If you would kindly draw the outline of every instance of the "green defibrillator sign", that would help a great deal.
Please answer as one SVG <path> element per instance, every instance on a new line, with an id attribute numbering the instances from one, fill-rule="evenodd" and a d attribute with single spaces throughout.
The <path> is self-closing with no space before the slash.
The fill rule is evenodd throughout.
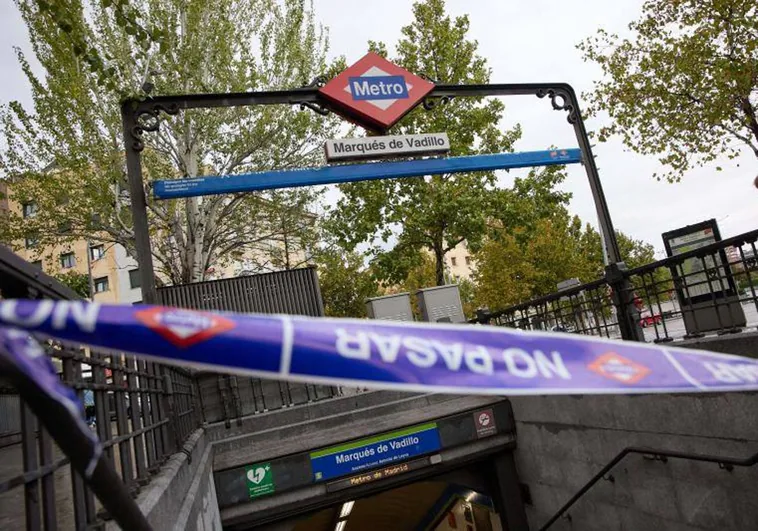
<path id="1" fill-rule="evenodd" d="M 253 464 L 245 468 L 246 483 L 248 488 L 249 498 L 252 499 L 273 493 L 275 489 L 272 471 L 270 463 Z"/>

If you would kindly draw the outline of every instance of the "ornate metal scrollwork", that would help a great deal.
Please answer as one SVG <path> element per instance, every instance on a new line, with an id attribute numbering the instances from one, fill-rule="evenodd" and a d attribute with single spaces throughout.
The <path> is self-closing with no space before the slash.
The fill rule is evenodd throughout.
<path id="1" fill-rule="evenodd" d="M 431 96 L 425 98 L 422 103 L 424 110 L 430 111 L 434 109 L 439 106 L 443 106 L 450 102 L 454 97 L 452 96 L 445 96 L 439 97 Z M 417 75 L 425 80 L 430 82 L 436 85 L 440 83 L 437 80 L 426 74 L 421 73 Z"/>
<path id="2" fill-rule="evenodd" d="M 439 106 L 443 106 L 449 103 L 455 97 L 451 96 L 444 96 L 440 97 L 428 97 L 424 99 L 422 105 L 425 110 L 430 111 L 434 109 Z"/>
<path id="3" fill-rule="evenodd" d="M 329 80 L 327 76 L 322 74 L 316 77 L 308 84 L 302 88 L 320 88 L 327 84 Z"/>
<path id="4" fill-rule="evenodd" d="M 567 121 L 573 125 L 577 119 L 577 109 L 570 103 L 571 99 L 568 93 L 561 89 L 549 89 L 547 90 L 540 90 L 535 94 L 540 98 L 549 97 L 554 110 L 563 111 L 568 111 Z"/>
<path id="5" fill-rule="evenodd" d="M 331 113 L 330 109 L 319 103 L 311 102 L 297 102 L 300 106 L 301 111 L 307 108 L 322 116 L 326 116 Z M 308 84 L 301 88 L 320 88 L 327 84 L 330 79 L 324 75 L 319 75 Z"/>
<path id="6" fill-rule="evenodd" d="M 311 102 L 300 102 L 299 104 L 302 111 L 307 108 L 315 112 L 320 115 L 325 116 L 329 115 L 331 112 L 328 108 L 320 104 Z"/>
<path id="7" fill-rule="evenodd" d="M 131 134 L 133 141 L 133 147 L 135 151 L 141 152 L 144 148 L 143 136 L 145 132 L 154 132 L 158 130 L 160 125 L 160 111 L 170 115 L 176 115 L 179 111 L 179 106 L 175 104 L 164 105 L 156 102 L 152 107 L 141 110 L 135 115 L 135 124 L 131 130 Z"/>

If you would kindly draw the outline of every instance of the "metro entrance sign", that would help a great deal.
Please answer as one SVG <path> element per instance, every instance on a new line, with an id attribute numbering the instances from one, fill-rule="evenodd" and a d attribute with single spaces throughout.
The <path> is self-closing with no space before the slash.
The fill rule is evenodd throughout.
<path id="1" fill-rule="evenodd" d="M 434 88 L 434 84 L 419 77 L 392 63 L 375 53 L 370 53 L 348 68 L 320 89 L 319 93 L 330 102 L 333 109 L 339 114 L 371 131 L 384 132 L 411 110 Z"/>
<path id="2" fill-rule="evenodd" d="M 624 278 L 615 273 L 623 266 L 615 233 L 575 91 L 569 84 L 559 82 L 453 85 L 435 84 L 410 73 L 371 53 L 329 82 L 321 75 L 306 86 L 285 90 L 211 94 L 186 94 L 129 98 L 121 103 L 123 134 L 136 253 L 139 263 L 142 299 L 146 303 L 158 303 L 147 212 L 147 198 L 140 154 L 146 146 L 145 134 L 158 131 L 163 114 L 176 115 L 187 110 L 267 105 L 289 105 L 311 110 L 321 115 L 335 112 L 375 132 L 384 132 L 412 109 L 423 102 L 423 109 L 431 113 L 452 99 L 532 95 L 547 99 L 554 110 L 564 112 L 574 131 L 596 209 L 607 263 L 606 276 L 615 293 L 629 294 L 633 291 Z M 636 322 L 627 302 L 620 297 L 613 302 L 618 312 L 622 338 L 636 339 Z M 510 154 L 498 154 L 490 157 L 505 157 Z M 253 176 L 239 176 L 243 181 Z M 156 182 L 155 191 L 161 183 Z"/>

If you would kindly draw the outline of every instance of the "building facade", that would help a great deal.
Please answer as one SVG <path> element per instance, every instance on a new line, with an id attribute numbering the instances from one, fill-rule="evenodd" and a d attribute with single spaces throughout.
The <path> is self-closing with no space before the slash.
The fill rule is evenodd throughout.
<path id="1" fill-rule="evenodd" d="M 68 273 L 75 273 L 91 277 L 90 288 L 93 300 L 104 303 L 125 303 L 132 304 L 142 301 L 138 264 L 122 245 L 98 241 L 95 234 L 91 240 L 76 240 L 55 245 L 44 245 L 34 238 L 27 238 L 23 241 L 3 242 L 17 254 L 51 276 L 59 277 Z M 38 209 L 36 204 L 15 202 L 7 183 L 0 183 L 0 219 L 5 218 L 9 213 L 20 214 L 24 220 L 37 215 Z"/>
<path id="2" fill-rule="evenodd" d="M 460 280 L 472 280 L 473 275 L 475 268 L 475 262 L 474 258 L 468 249 L 465 241 L 460 243 L 445 256 L 445 267 L 447 272 L 452 278 L 453 282 Z"/>

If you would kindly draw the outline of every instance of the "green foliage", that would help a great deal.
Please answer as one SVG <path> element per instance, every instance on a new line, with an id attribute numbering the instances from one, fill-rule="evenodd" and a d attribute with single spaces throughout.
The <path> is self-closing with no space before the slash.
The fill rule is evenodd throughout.
<path id="1" fill-rule="evenodd" d="M 464 316 L 468 319 L 475 317 L 476 310 L 479 306 L 476 300 L 476 286 L 471 280 L 465 279 L 460 279 L 457 281 L 459 288 L 459 292 L 463 308 Z"/>
<path id="2" fill-rule="evenodd" d="M 26 109 L 16 101 L 0 107 L 0 129 L 3 137 L 0 170 L 12 180 L 12 198 L 21 202 L 32 201 L 39 205 L 38 216 L 24 221 L 18 215 L 0 227 L 0 240 L 18 241 L 33 233 L 44 246 L 90 237 L 109 243 L 118 243 L 135 252 L 123 151 L 123 137 L 119 107 L 124 94 L 136 94 L 147 77 L 160 94 L 270 90 L 303 86 L 322 73 L 343 63 L 326 64 L 327 38 L 315 21 L 312 8 L 304 0 L 136 0 L 39 2 L 18 0 L 17 4 L 27 26 L 35 54 L 44 72 L 38 77 L 21 51 L 17 51 L 19 62 L 32 88 L 33 109 Z M 225 109 L 189 110 L 172 117 L 163 115 L 159 133 L 146 133 L 143 167 L 146 180 L 224 174 L 318 164 L 321 160 L 320 143 L 334 134 L 338 122 L 292 106 L 257 106 Z M 282 236 L 280 221 L 303 196 L 283 200 L 281 195 L 261 193 L 147 202 L 156 271 L 174 284 L 201 280 L 209 267 L 237 255 L 264 256 L 271 237 Z M 63 221 L 72 228 L 63 235 L 56 229 Z"/>
<path id="3" fill-rule="evenodd" d="M 495 176 L 493 172 L 432 176 L 346 184 L 339 187 L 344 196 L 334 210 L 330 229 L 345 247 L 352 249 L 360 243 L 378 244 L 370 249 L 378 275 L 391 284 L 402 282 L 412 268 L 419 265 L 420 251 L 425 249 L 431 252 L 435 261 L 435 284 L 444 284 L 444 256 L 464 239 L 475 248 L 486 233 L 489 214 L 495 210 Z M 397 45 L 397 55 L 391 60 L 412 72 L 430 76 L 440 83 L 463 84 L 488 83 L 490 75 L 485 59 L 477 54 L 477 42 L 468 38 L 469 22 L 467 15 L 453 19 L 445 13 L 445 0 L 426 0 L 413 4 L 413 23 L 402 29 L 402 37 Z M 452 155 L 465 155 L 508 151 L 520 134 L 519 127 L 503 133 L 500 127 L 504 106 L 499 100 L 483 101 L 473 98 L 460 98 L 439 106 L 430 113 L 418 107 L 402 120 L 391 132 L 401 134 L 446 131 L 450 137 Z M 387 47 L 381 43 L 370 43 L 370 48 L 387 56 Z M 393 236 L 398 242 L 389 254 L 378 241 L 386 244 Z"/>
<path id="4" fill-rule="evenodd" d="M 635 36 L 631 39 L 622 39 L 601 29 L 596 35 L 578 45 L 586 60 L 598 63 L 606 77 L 596 83 L 589 97 L 592 114 L 601 111 L 609 114 L 614 123 L 599 130 L 599 141 L 604 141 L 611 135 L 620 135 L 626 145 L 638 153 L 655 155 L 671 169 L 663 177 L 676 182 L 689 170 L 713 161 L 719 156 L 738 157 L 740 145 L 748 145 L 758 158 L 758 120 L 755 113 L 758 103 L 758 4 L 753 0 L 648 0 L 644 3 L 642 17 L 629 25 Z"/>
<path id="5" fill-rule="evenodd" d="M 325 308 L 325 315 L 333 317 L 350 317 L 359 318 L 366 317 L 365 299 L 378 296 L 379 292 L 378 286 L 370 271 L 364 267 L 362 257 L 356 253 L 346 252 L 340 249 L 324 250 L 317 253 L 316 258 L 320 288 Z"/>
<path id="6" fill-rule="evenodd" d="M 577 277 L 583 284 L 603 277 L 603 261 L 600 234 L 588 224 L 583 226 L 578 217 L 569 215 L 564 211 L 536 220 L 532 226 L 519 227 L 514 230 L 502 231 L 486 241 L 476 256 L 477 269 L 474 278 L 476 282 L 475 300 L 478 305 L 486 306 L 493 310 L 501 309 L 556 292 L 558 282 Z M 630 269 L 655 261 L 653 247 L 649 244 L 633 239 L 622 233 L 616 232 L 622 257 Z M 643 288 L 642 279 L 634 277 L 632 282 L 642 298 L 646 300 L 657 294 L 661 297 L 673 287 L 668 269 L 658 268 L 651 276 L 646 274 L 647 293 Z"/>
<path id="7" fill-rule="evenodd" d="M 55 276 L 56 279 L 70 288 L 83 298 L 90 298 L 90 280 L 88 275 L 74 271 L 66 271 L 68 272 L 61 273 Z"/>

